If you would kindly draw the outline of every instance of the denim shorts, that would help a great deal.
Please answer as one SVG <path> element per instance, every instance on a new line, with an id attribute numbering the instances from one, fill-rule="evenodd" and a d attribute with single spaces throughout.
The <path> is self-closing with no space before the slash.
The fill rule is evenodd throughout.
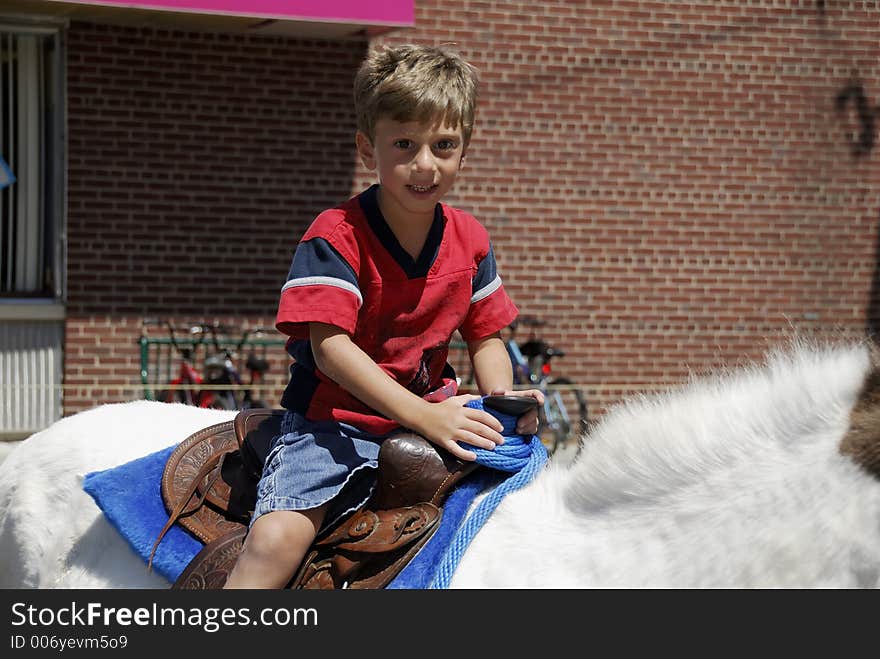
<path id="1" fill-rule="evenodd" d="M 282 422 L 281 434 L 274 439 L 266 460 L 257 491 L 257 500 L 251 524 L 262 514 L 282 510 L 310 510 L 332 500 L 327 510 L 321 531 L 328 528 L 344 516 L 356 510 L 367 501 L 375 488 L 379 448 L 387 435 L 379 436 L 367 433 L 347 424 L 331 421 L 310 421 L 298 413 L 287 412 Z"/>

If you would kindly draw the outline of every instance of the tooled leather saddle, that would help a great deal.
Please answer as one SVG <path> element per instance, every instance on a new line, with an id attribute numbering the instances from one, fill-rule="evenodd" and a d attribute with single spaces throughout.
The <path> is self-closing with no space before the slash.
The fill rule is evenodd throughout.
<path id="1" fill-rule="evenodd" d="M 438 528 L 444 501 L 454 485 L 477 468 L 476 463 L 462 461 L 418 435 L 406 431 L 385 440 L 380 448 L 378 480 L 372 496 L 359 510 L 322 533 L 313 544 L 287 588 L 306 589 L 380 589 L 388 585 Z M 235 419 L 198 431 L 179 444 L 167 460 L 161 482 L 161 493 L 169 518 L 153 548 L 153 554 L 171 525 L 180 525 L 206 544 L 203 549 L 191 560 L 171 588 L 175 589 L 220 589 L 240 554 L 256 498 L 256 487 L 273 438 L 279 434 L 284 409 L 252 409 L 239 412 Z"/>

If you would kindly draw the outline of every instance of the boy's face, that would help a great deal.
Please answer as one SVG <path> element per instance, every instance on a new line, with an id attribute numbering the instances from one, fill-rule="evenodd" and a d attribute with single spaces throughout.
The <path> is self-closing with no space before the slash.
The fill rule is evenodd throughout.
<path id="1" fill-rule="evenodd" d="M 361 160 L 368 169 L 376 171 L 381 185 L 379 204 L 388 222 L 409 222 L 420 219 L 430 222 L 433 218 L 435 205 L 451 188 L 462 166 L 464 155 L 464 142 L 461 127 L 449 128 L 442 120 L 432 124 L 399 121 L 383 118 L 376 121 L 374 142 L 361 132 L 357 132 L 356 141 Z"/>

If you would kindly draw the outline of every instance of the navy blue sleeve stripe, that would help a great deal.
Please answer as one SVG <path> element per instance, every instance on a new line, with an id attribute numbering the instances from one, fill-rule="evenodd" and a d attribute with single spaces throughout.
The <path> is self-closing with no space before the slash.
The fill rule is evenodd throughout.
<path id="1" fill-rule="evenodd" d="M 351 291 L 362 301 L 362 297 L 359 289 L 357 277 L 351 266 L 328 241 L 322 238 L 314 238 L 299 244 L 294 255 L 290 270 L 282 291 L 297 286 L 322 285 L 329 285 Z"/>
<path id="2" fill-rule="evenodd" d="M 500 288 L 502 283 L 500 278 L 497 273 L 497 267 L 494 255 L 494 251 L 490 243 L 489 251 L 480 263 L 478 267 L 477 272 L 472 281 L 472 294 L 471 303 L 477 302 L 487 297 Z"/>

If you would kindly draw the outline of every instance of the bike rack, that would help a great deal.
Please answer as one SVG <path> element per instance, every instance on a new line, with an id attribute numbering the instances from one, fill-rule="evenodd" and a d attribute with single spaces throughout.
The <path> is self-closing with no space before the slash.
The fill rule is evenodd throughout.
<path id="1" fill-rule="evenodd" d="M 193 364 L 202 372 L 205 357 L 215 349 L 212 338 L 201 338 L 179 337 L 173 342 L 169 337 L 151 337 L 143 334 L 139 337 L 140 357 L 140 374 L 145 400 L 156 400 L 155 390 L 167 385 L 176 375 L 176 365 L 181 357 L 173 347 L 174 342 L 180 347 L 191 347 Z M 284 347 L 285 339 L 258 338 L 248 339 L 240 346 L 243 351 L 255 347 Z M 218 336 L 218 343 L 221 349 L 234 349 L 238 347 L 240 339 L 233 336 Z"/>

